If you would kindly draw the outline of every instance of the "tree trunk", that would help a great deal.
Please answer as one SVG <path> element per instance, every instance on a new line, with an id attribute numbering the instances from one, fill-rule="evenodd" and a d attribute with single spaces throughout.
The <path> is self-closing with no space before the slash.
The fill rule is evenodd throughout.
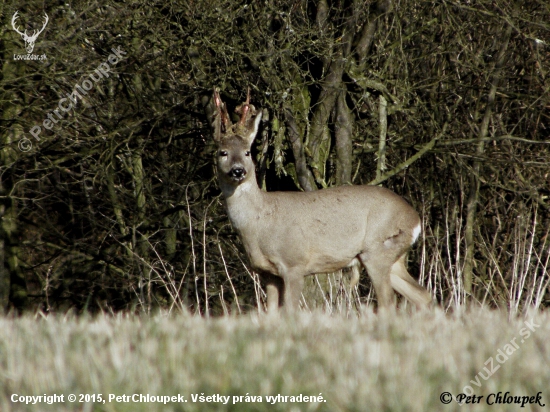
<path id="1" fill-rule="evenodd" d="M 0 136 L 0 168 L 2 172 L 0 176 L 0 308 L 6 309 L 11 306 L 19 311 L 25 308 L 27 301 L 27 290 L 25 278 L 21 270 L 18 257 L 19 249 L 18 237 L 17 202 L 12 193 L 14 183 L 12 175 L 12 168 L 18 156 L 22 155 L 20 146 L 17 145 L 24 136 L 23 127 L 14 120 L 20 115 L 22 101 L 17 93 L 7 89 L 1 96 L 2 103 L 2 119 L 4 123 L 13 125 Z M 2 69 L 3 81 L 8 84 L 18 78 L 22 78 L 25 70 L 23 65 L 18 65 L 12 59 L 13 51 L 8 45 L 3 57 L 4 64 Z M 6 45 L 14 44 L 10 41 L 5 41 Z"/>

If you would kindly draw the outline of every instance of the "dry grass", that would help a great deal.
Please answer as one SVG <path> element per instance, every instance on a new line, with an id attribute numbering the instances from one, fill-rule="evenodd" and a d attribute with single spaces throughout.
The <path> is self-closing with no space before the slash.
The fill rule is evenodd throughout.
<path id="1" fill-rule="evenodd" d="M 428 314 L 399 313 L 396 317 L 364 311 L 360 317 L 346 318 L 318 313 L 303 313 L 287 318 L 247 316 L 206 319 L 201 317 L 156 315 L 151 317 L 102 316 L 93 318 L 65 317 L 0 319 L 0 410 L 5 411 L 197 411 L 211 410 L 256 411 L 268 410 L 291 411 L 405 411 L 462 410 L 456 403 L 441 405 L 440 395 L 444 390 L 456 395 L 468 384 L 480 395 L 508 391 L 515 395 L 533 395 L 542 390 L 543 402 L 550 406 L 548 387 L 550 380 L 550 325 L 548 313 L 536 313 L 526 318 L 539 325 L 526 339 L 524 318 L 509 318 L 505 312 L 478 310 L 472 313 L 449 315 L 439 311 Z M 187 403 L 68 403 L 66 397 L 70 394 L 116 394 L 184 395 Z M 515 337 L 519 347 L 487 381 L 480 377 L 481 388 L 469 382 L 485 367 L 485 363 Z M 260 395 L 263 402 L 229 404 L 192 402 L 191 394 Z M 28 405 L 10 402 L 13 393 L 24 395 L 65 394 L 65 403 Z M 267 403 L 267 395 L 320 395 L 327 401 L 319 403 Z M 473 410 L 517 410 L 518 406 L 504 405 L 488 407 L 484 401 Z"/>

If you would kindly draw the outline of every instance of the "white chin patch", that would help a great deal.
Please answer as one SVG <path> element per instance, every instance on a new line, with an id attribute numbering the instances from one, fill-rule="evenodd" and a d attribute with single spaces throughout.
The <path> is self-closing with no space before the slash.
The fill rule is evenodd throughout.
<path id="1" fill-rule="evenodd" d="M 420 223 L 413 229 L 412 234 L 412 244 L 414 244 L 418 238 L 421 232 L 421 227 Z"/>

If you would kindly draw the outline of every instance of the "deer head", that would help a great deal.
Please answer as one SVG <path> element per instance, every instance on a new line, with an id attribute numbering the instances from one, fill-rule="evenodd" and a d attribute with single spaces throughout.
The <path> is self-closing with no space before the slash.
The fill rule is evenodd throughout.
<path id="1" fill-rule="evenodd" d="M 22 32 L 18 29 L 16 25 L 16 21 L 19 17 L 18 15 L 18 11 L 16 11 L 12 18 L 12 21 L 11 21 L 13 29 L 22 37 L 25 42 L 25 47 L 28 54 L 32 53 L 35 45 L 35 42 L 38 36 L 45 28 L 49 20 L 48 16 L 45 12 L 45 18 L 43 26 L 40 30 L 34 30 L 31 36 L 27 35 L 27 31 Z"/>
<path id="2" fill-rule="evenodd" d="M 213 102 L 215 107 L 212 119 L 212 124 L 214 131 L 214 139 L 218 147 L 218 174 L 222 188 L 236 187 L 246 181 L 249 177 L 254 175 L 254 164 L 250 153 L 250 149 L 256 135 L 260 121 L 262 116 L 261 111 L 257 111 L 254 106 L 250 104 L 250 94 L 248 90 L 246 102 L 237 107 L 235 111 L 240 117 L 237 123 L 233 124 L 227 111 L 226 105 L 222 101 L 218 91 L 214 89 Z"/>

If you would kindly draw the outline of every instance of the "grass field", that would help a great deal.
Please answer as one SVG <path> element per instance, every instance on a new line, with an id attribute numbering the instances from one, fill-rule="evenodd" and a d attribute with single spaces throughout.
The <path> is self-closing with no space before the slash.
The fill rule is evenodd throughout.
<path id="1" fill-rule="evenodd" d="M 272 317 L 249 315 L 211 319 L 181 315 L 132 316 L 0 318 L 0 411 L 17 411 L 373 411 L 550 410 L 550 325 L 548 313 L 540 312 L 510 320 L 505 312 L 478 310 L 463 314 L 447 314 L 437 310 L 432 313 L 375 314 L 369 311 L 347 318 L 316 313 L 302 313 L 289 317 Z M 479 404 L 460 406 L 445 393 L 483 395 Z M 524 405 L 498 403 L 498 392 L 527 397 L 524 401 L 537 403 Z M 136 402 L 140 396 L 176 396 L 168 403 Z M 63 395 L 63 402 L 48 404 L 54 395 Z M 77 395 L 76 402 L 69 402 L 69 394 Z M 39 402 L 25 405 L 25 400 Z"/>

